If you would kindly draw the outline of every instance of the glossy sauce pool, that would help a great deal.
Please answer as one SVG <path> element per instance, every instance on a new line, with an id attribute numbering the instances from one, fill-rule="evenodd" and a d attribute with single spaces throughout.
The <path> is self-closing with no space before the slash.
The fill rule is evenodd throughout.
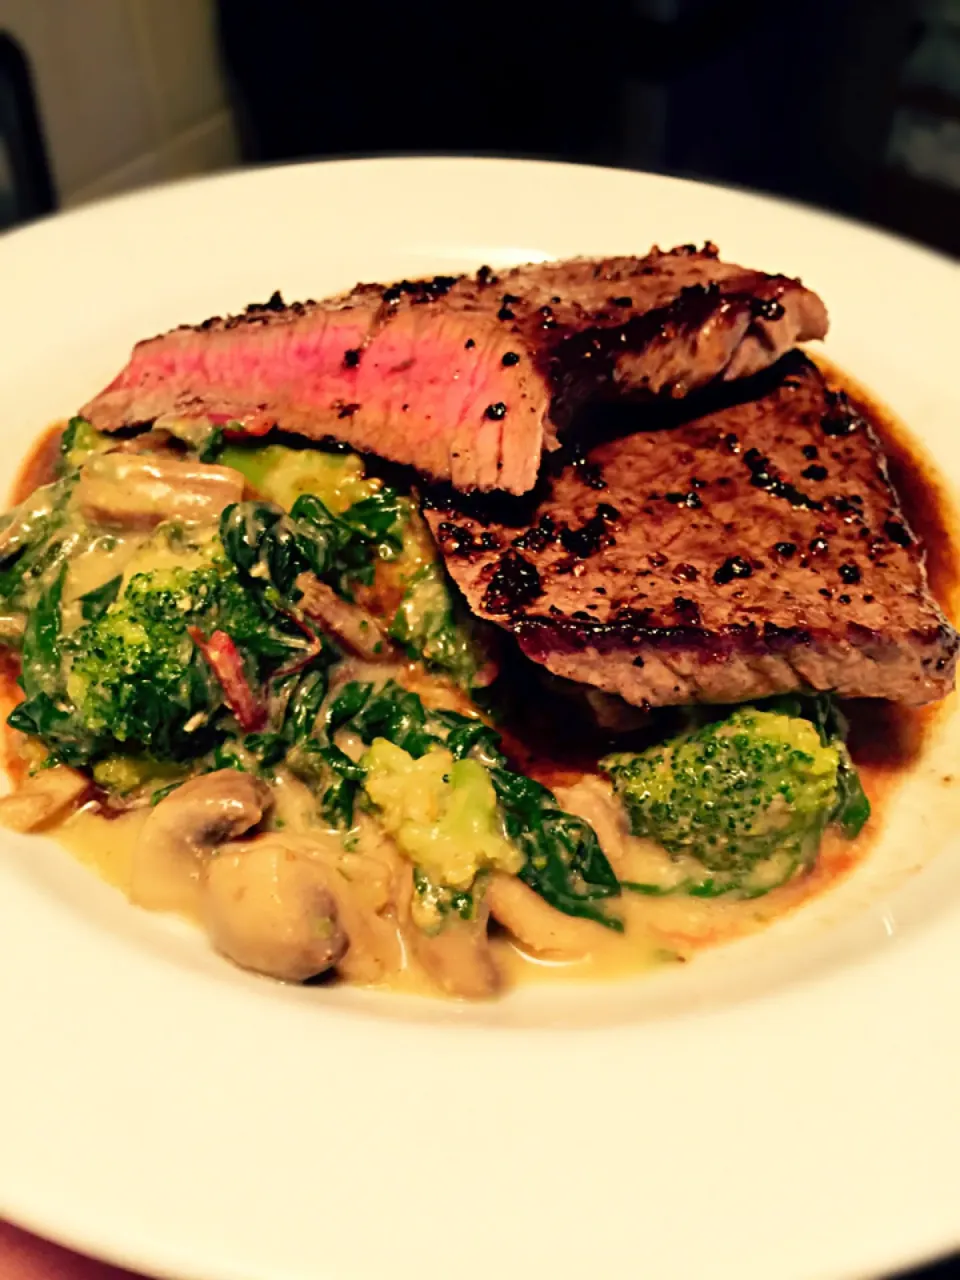
<path id="1" fill-rule="evenodd" d="M 759 899 L 739 902 L 678 897 L 650 898 L 625 892 L 617 907 L 626 925 L 625 935 L 599 930 L 592 953 L 582 960 L 557 962 L 530 957 L 505 935 L 493 930 L 493 946 L 507 983 L 614 977 L 666 963 L 684 963 L 702 948 L 758 930 L 834 884 L 866 856 L 883 824 L 886 808 L 899 783 L 922 757 L 925 741 L 942 710 L 939 705 L 917 709 L 864 701 L 845 705 L 851 724 L 850 747 L 873 808 L 872 818 L 859 838 L 849 842 L 831 830 L 824 839 L 814 871 Z M 935 468 L 902 425 L 862 387 L 820 357 L 819 362 L 834 386 L 843 386 L 882 441 L 905 514 L 926 548 L 928 574 L 932 591 L 952 622 L 960 604 L 960 525 Z M 129 887 L 131 859 L 147 810 L 132 811 L 109 819 L 89 805 L 52 832 L 84 863 L 125 893 Z M 605 807 L 596 778 L 579 781 L 565 764 L 523 751 L 525 767 L 555 788 L 564 807 L 579 810 L 613 840 L 610 809 Z M 10 499 L 16 503 L 50 477 L 57 458 L 60 427 L 54 427 L 42 436 L 21 471 Z M 17 698 L 17 662 L 0 652 L 0 708 L 5 716 Z M 412 964 L 390 985 L 407 991 L 436 992 Z M 14 780 L 25 769 L 11 730 L 5 731 L 5 763 Z"/>

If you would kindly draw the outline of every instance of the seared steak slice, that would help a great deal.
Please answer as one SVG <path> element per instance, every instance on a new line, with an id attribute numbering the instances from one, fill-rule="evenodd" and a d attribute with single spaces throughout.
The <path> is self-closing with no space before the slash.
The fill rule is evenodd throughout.
<path id="1" fill-rule="evenodd" d="M 586 398 L 631 394 L 679 396 L 716 378 L 735 379 L 767 366 L 795 342 L 824 336 L 827 321 L 822 301 L 798 282 L 722 263 L 711 245 L 698 252 L 691 246 L 645 257 L 532 265 L 495 274 L 485 267 L 474 276 L 356 287 L 352 293 L 325 302 L 285 305 L 279 295 L 237 317 L 212 319 L 138 344 L 126 369 L 81 411 L 97 428 L 108 431 L 154 421 L 163 415 L 204 416 L 257 433 L 276 426 L 317 439 L 330 436 L 461 488 L 526 493 L 535 483 L 542 454 Z"/>
<path id="2" fill-rule="evenodd" d="M 952 688 L 959 640 L 928 591 L 923 555 L 898 505 L 878 439 L 844 394 L 830 391 L 817 367 L 796 352 L 763 379 L 755 397 L 664 429 L 641 430 L 593 447 L 583 462 L 544 482 L 541 501 L 433 498 L 426 513 L 450 571 L 475 613 L 513 631 L 523 652 L 556 674 L 598 687 L 639 705 L 740 701 L 798 689 L 835 690 L 845 696 L 876 696 L 918 705 L 943 696 Z"/>

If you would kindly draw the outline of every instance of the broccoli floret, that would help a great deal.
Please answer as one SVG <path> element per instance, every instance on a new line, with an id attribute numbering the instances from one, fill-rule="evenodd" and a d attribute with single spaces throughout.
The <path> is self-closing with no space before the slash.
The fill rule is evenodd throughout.
<path id="1" fill-rule="evenodd" d="M 95 738 L 135 745 L 163 757 L 195 752 L 204 735 L 194 732 L 206 725 L 218 702 L 217 690 L 188 633 L 188 626 L 200 626 L 207 631 L 222 626 L 238 644 L 254 635 L 265 623 L 254 602 L 222 561 L 199 568 L 160 569 L 135 574 L 114 604 L 99 618 L 81 626 L 65 641 L 66 691 L 86 732 Z"/>
<path id="2" fill-rule="evenodd" d="M 377 737 L 360 762 L 365 772 L 364 789 L 378 809 L 378 816 L 403 851 L 435 885 L 460 891 L 469 890 L 481 869 L 498 868 L 514 874 L 522 869 L 523 854 L 505 838 L 501 825 L 496 792 L 486 768 L 470 758 L 458 760 L 446 748 L 434 747 L 418 759 L 385 739 Z"/>
<path id="3" fill-rule="evenodd" d="M 92 769 L 94 780 L 108 790 L 120 796 L 128 796 L 135 792 L 141 792 L 146 789 L 155 790 L 160 786 L 176 785 L 185 780 L 187 767 L 182 763 L 160 763 L 145 757 L 115 754 L 98 761 Z"/>
<path id="4" fill-rule="evenodd" d="M 366 478 L 363 462 L 357 455 L 349 452 L 335 453 L 314 449 L 296 449 L 279 444 L 253 446 L 231 443 L 218 453 L 218 462 L 241 472 L 260 495 L 290 511 L 299 497 L 306 494 L 317 496 L 334 516 L 341 514 L 355 503 L 376 494 L 382 486 L 378 480 Z"/>
<path id="5" fill-rule="evenodd" d="M 259 595 L 247 589 L 216 538 L 197 546 L 176 548 L 185 563 L 133 572 L 114 602 L 61 640 L 64 700 L 72 709 L 70 730 L 91 740 L 91 757 L 117 750 L 144 752 L 154 758 L 167 759 L 200 755 L 211 743 L 210 728 L 225 704 L 224 692 L 195 641 L 219 631 L 226 634 L 243 657 L 251 687 L 256 688 L 269 668 L 290 657 L 302 641 L 295 627 L 287 633 Z M 155 536 L 154 544 L 177 540 L 177 530 L 165 527 Z M 140 554 L 146 567 L 163 548 L 152 544 Z"/>
<path id="6" fill-rule="evenodd" d="M 824 830 L 838 815 L 844 799 L 842 776 L 852 766 L 841 741 L 826 741 L 807 718 L 744 707 L 725 719 L 638 754 L 616 754 L 602 761 L 627 812 L 633 833 L 654 840 L 675 859 L 692 859 L 707 873 L 696 886 L 701 892 L 739 890 L 749 894 L 767 891 L 815 859 Z"/>

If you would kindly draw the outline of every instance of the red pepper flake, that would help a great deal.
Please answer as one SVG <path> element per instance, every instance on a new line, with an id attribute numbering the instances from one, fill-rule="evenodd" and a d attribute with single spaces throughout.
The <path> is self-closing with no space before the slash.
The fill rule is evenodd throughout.
<path id="1" fill-rule="evenodd" d="M 245 733 L 260 730 L 266 722 L 266 709 L 253 692 L 247 679 L 241 656 L 230 636 L 224 632 L 216 629 L 207 640 L 197 626 L 188 627 L 188 634 L 199 649 L 222 687 L 225 701 Z"/>

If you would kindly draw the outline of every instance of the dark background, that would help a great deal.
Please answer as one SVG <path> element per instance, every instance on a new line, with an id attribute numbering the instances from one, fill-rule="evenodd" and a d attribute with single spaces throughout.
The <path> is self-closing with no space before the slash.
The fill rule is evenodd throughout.
<path id="1" fill-rule="evenodd" d="M 960 257 L 960 0 L 568 0 L 484 0 L 422 0 L 407 4 L 377 0 L 216 0 L 220 49 L 240 132 L 242 160 L 253 163 L 333 156 L 424 152 L 549 157 L 675 173 L 765 190 L 827 207 L 884 226 Z M 28 66 L 20 47 L 0 33 L 0 228 L 57 208 Z"/>
<path id="2" fill-rule="evenodd" d="M 692 175 L 781 193 L 885 225 L 960 255 L 960 0 L 577 0 L 569 6 L 537 0 L 364 5 L 354 8 L 293 0 L 219 0 L 221 45 L 239 116 L 244 157 L 257 161 L 394 152 L 492 153 L 588 161 Z"/>

